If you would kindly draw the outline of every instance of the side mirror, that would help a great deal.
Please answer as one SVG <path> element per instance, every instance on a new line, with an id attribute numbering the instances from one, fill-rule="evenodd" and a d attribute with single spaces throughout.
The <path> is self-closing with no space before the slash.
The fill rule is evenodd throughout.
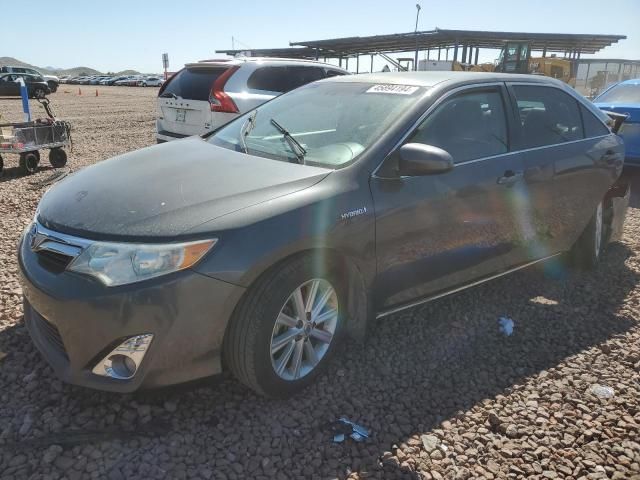
<path id="1" fill-rule="evenodd" d="M 417 143 L 409 143 L 402 146 L 399 150 L 399 172 L 401 176 L 421 176 L 445 173 L 453 169 L 454 165 L 452 156 L 446 151 L 440 148 L 434 146 Z"/>

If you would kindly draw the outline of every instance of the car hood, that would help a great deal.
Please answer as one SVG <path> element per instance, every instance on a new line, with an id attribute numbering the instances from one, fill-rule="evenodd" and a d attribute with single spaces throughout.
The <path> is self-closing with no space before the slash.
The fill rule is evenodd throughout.
<path id="1" fill-rule="evenodd" d="M 327 176 L 333 170 L 296 164 L 243 154 L 212 145 L 199 137 L 185 139 L 154 146 L 115 157 L 79 171 L 57 184 L 45 194 L 38 208 L 38 220 L 46 227 L 56 231 L 93 239 L 130 241 L 149 239 L 163 241 L 200 234 L 197 227 L 218 217 L 310 187 Z"/>

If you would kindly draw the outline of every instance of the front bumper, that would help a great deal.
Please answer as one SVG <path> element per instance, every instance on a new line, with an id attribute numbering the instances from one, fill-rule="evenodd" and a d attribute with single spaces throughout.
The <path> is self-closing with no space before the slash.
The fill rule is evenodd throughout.
<path id="1" fill-rule="evenodd" d="M 25 323 L 35 345 L 60 378 L 66 382 L 98 389 L 121 392 L 181 383 L 221 372 L 221 348 L 226 326 L 235 306 L 244 292 L 244 288 L 214 279 L 189 270 L 122 287 L 106 287 L 94 279 L 69 272 L 56 273 L 47 268 L 47 264 L 22 241 L 19 250 L 20 275 L 24 294 L 24 313 Z M 136 374 L 130 380 L 120 380 L 93 374 L 91 369 L 113 348 L 129 336 L 153 333 L 154 338 Z"/>

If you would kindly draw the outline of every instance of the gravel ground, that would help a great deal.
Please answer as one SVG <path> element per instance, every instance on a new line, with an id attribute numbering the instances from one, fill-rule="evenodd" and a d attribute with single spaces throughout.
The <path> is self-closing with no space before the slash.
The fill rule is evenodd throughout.
<path id="1" fill-rule="evenodd" d="M 32 183 L 47 178 L 53 170 L 46 168 L 31 177 L 20 176 L 16 157 L 7 157 L 5 175 L 0 181 L 0 479 L 244 478 L 408 478 L 434 479 L 501 478 L 640 478 L 640 198 L 633 198 L 623 241 L 610 247 L 596 272 L 576 274 L 554 263 L 526 270 L 379 322 L 364 345 L 346 345 L 316 384 L 292 400 L 275 401 L 259 398 L 226 376 L 175 388 L 119 396 L 61 384 L 33 347 L 24 328 L 15 254 L 17 238 L 32 216 L 43 189 Z M 122 152 L 153 144 L 154 89 L 102 87 L 96 99 L 94 88 L 66 86 L 50 97 L 59 115 L 73 122 L 75 146 L 68 165 L 75 170 Z M 328 423 L 344 415 L 372 430 L 367 442 L 334 444 Z M 20 120 L 20 102 L 0 98 L 0 111 L 7 120 Z M 497 318 L 508 315 L 516 323 L 512 337 L 499 336 Z M 604 400 L 591 392 L 595 384 L 613 388 L 613 397 Z M 640 175 L 634 180 L 640 189 Z"/>

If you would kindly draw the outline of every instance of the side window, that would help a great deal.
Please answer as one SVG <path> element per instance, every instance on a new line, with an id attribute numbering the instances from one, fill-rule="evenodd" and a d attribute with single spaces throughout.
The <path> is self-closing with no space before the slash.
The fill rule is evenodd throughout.
<path id="1" fill-rule="evenodd" d="M 18 73 L 26 73 L 26 69 L 22 68 L 12 68 L 13 72 Z"/>
<path id="2" fill-rule="evenodd" d="M 289 82 L 287 76 L 286 67 L 278 66 L 267 66 L 256 69 L 250 76 L 247 81 L 247 87 L 250 89 L 278 92 L 286 92 L 288 87 Z"/>
<path id="3" fill-rule="evenodd" d="M 587 108 L 580 104 L 580 109 L 582 117 L 583 124 L 585 136 L 586 138 L 602 136 L 611 133 L 607 127 L 591 112 Z"/>
<path id="4" fill-rule="evenodd" d="M 439 147 L 451 154 L 455 163 L 506 153 L 508 149 L 508 138 L 504 106 L 501 94 L 496 90 L 483 90 L 459 94 L 446 100 L 433 111 L 408 139 L 408 143 L 421 143 Z"/>
<path id="5" fill-rule="evenodd" d="M 514 85 L 513 89 L 516 99 L 522 127 L 522 148 L 531 148 L 559 144 L 584 138 L 581 119 L 577 100 L 566 93 L 557 88 L 544 86 Z"/>
<path id="6" fill-rule="evenodd" d="M 287 91 L 292 90 L 306 84 L 325 78 L 324 69 L 319 67 L 303 66 L 291 66 L 286 69 L 289 77 L 289 83 Z"/>
<path id="7" fill-rule="evenodd" d="M 345 73 L 339 70 L 331 69 L 327 69 L 326 72 L 326 77 L 328 78 L 337 76 L 341 76 L 345 75 Z"/>

